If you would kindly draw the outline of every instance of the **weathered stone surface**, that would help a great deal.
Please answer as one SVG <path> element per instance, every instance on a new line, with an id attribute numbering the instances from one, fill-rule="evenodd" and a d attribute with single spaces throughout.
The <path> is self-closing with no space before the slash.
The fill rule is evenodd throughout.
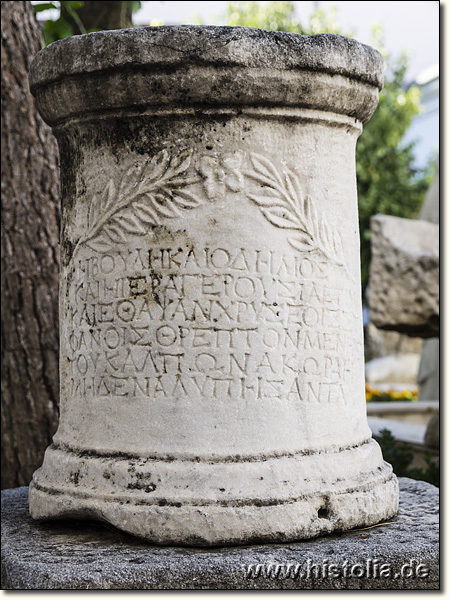
<path id="1" fill-rule="evenodd" d="M 87 110 L 146 108 L 150 106 L 191 106 L 201 103 L 209 106 L 234 105 L 299 107 L 330 110 L 364 121 L 370 118 L 378 102 L 378 91 L 383 85 L 383 63 L 377 51 L 352 39 L 330 34 L 308 36 L 240 27 L 193 26 L 188 25 L 109 31 L 73 37 L 53 44 L 45 51 L 36 56 L 30 75 L 30 84 L 44 118 L 51 123 Z M 81 77 L 84 84 L 78 84 Z"/>
<path id="2" fill-rule="evenodd" d="M 440 421 L 439 416 L 439 412 L 434 414 L 428 423 L 424 438 L 425 445 L 434 448 L 439 449 L 439 423 Z"/>
<path id="3" fill-rule="evenodd" d="M 439 338 L 432 338 L 424 341 L 422 351 L 418 377 L 419 389 L 419 401 L 435 400 L 439 400 L 440 394 L 440 363 L 439 359 L 440 355 L 440 343 Z M 419 218 L 439 225 L 440 194 L 439 173 L 439 160 L 437 159 L 435 164 L 436 172 L 435 176 L 426 196 L 425 201 L 420 213 Z"/>
<path id="4" fill-rule="evenodd" d="M 439 336 L 439 226 L 423 221 L 412 220 L 383 215 L 378 215 L 371 218 L 372 248 L 372 257 L 370 273 L 369 300 L 372 323 L 381 329 L 394 330 L 413 336 L 426 338 Z"/>
<path id="5" fill-rule="evenodd" d="M 366 419 L 354 149 L 361 128 L 375 108 L 381 83 L 382 59 L 374 50 L 336 35 L 304 36 L 241 28 L 167 27 L 91 34 L 52 44 L 34 59 L 30 82 L 43 116 L 50 122 L 60 143 L 63 189 L 61 316 L 61 417 L 59 430 L 30 486 L 30 507 L 33 518 L 94 517 L 158 543 L 210 545 L 293 540 L 378 522 L 397 513 L 398 484 L 372 436 Z"/>
<path id="6" fill-rule="evenodd" d="M 417 381 L 419 385 L 419 401 L 439 401 L 440 395 L 440 342 L 439 338 L 431 338 L 423 341 L 423 346 L 419 368 L 417 377 Z"/>
<path id="7" fill-rule="evenodd" d="M 435 175 L 431 184 L 427 192 L 427 194 L 419 215 L 419 219 L 422 220 L 428 221 L 435 224 L 439 224 L 440 202 L 439 155 L 434 163 L 435 171 Z"/>
<path id="8" fill-rule="evenodd" d="M 426 483 L 400 477 L 400 514 L 390 523 L 362 530 L 349 531 L 298 543 L 205 549 L 166 547 L 155 547 L 104 524 L 89 522 L 36 522 L 29 517 L 27 503 L 27 487 L 2 492 L 2 572 L 4 589 L 58 589 L 65 590 L 98 589 L 381 589 L 439 589 L 439 575 L 438 489 Z M 298 566 L 298 574 L 271 576 L 247 577 L 248 567 L 259 564 L 265 568 L 277 564 Z M 334 564 L 338 566 L 338 576 L 320 576 L 322 569 Z M 382 564 L 388 564 L 391 575 L 374 577 L 374 565 L 378 565 L 378 575 Z M 395 577 L 404 564 L 404 577 Z M 421 577 L 425 569 L 430 573 L 427 577 Z M 342 575 L 347 563 L 347 578 Z"/>

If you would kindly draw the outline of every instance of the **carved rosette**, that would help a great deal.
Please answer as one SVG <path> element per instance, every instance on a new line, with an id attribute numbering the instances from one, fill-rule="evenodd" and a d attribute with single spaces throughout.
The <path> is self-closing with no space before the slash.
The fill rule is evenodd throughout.
<path id="1" fill-rule="evenodd" d="M 293 249 L 301 253 L 317 252 L 348 271 L 340 233 L 329 225 L 325 216 L 320 215 L 311 197 L 303 193 L 298 176 L 291 170 L 277 168 L 271 160 L 255 153 L 236 152 L 221 159 L 205 155 L 199 158 L 199 167 L 190 169 L 192 162 L 192 149 L 171 158 L 165 149 L 153 157 L 143 161 L 134 161 L 125 171 L 117 191 L 112 178 L 101 193 L 90 200 L 85 231 L 76 244 L 74 254 L 82 244 L 100 252 L 107 252 L 118 245 L 126 245 L 131 235 L 147 235 L 151 228 L 165 224 L 167 220 L 183 216 L 183 210 L 197 208 L 202 204 L 192 185 L 202 182 L 207 201 L 211 202 L 228 192 L 243 194 L 258 206 L 264 216 L 273 226 L 289 230 L 286 237 Z M 189 171 L 193 171 L 192 175 L 185 175 Z"/>
<path id="2" fill-rule="evenodd" d="M 58 431 L 30 487 L 30 508 L 33 518 L 95 517 L 159 544 L 212 545 L 301 539 L 340 529 L 371 525 L 396 513 L 397 482 L 370 433 L 365 412 L 363 351 L 354 149 L 357 136 L 375 108 L 382 66 L 373 50 L 339 36 L 306 37 L 247 29 L 165 27 L 84 35 L 49 47 L 36 57 L 30 81 L 42 114 L 53 126 L 60 142 L 63 185 L 62 273 L 60 295 L 61 333 L 61 417 Z"/>

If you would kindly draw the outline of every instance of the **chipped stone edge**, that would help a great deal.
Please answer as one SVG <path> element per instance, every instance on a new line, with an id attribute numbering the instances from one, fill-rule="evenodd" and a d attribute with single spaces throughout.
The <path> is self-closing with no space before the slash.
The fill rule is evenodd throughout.
<path id="1" fill-rule="evenodd" d="M 169 66 L 195 63 L 202 65 L 254 67 L 269 66 L 274 68 L 291 70 L 300 69 L 323 72 L 350 77 L 374 86 L 381 90 L 383 85 L 383 59 L 378 51 L 353 39 L 340 35 L 327 33 L 308 35 L 243 27 L 188 25 L 148 27 L 90 33 L 80 36 L 74 36 L 53 43 L 39 52 L 34 59 L 31 68 L 30 81 L 32 90 L 38 87 L 67 77 L 110 69 Z M 159 48 L 164 51 L 158 55 Z"/>

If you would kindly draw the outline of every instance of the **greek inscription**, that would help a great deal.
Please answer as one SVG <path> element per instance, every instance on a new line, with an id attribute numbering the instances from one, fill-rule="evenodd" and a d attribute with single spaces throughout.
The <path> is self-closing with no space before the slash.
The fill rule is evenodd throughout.
<path id="1" fill-rule="evenodd" d="M 103 271 L 114 269 L 109 252 L 111 247 L 126 243 L 130 236 L 141 236 L 147 234 L 150 228 L 161 225 L 167 220 L 183 216 L 183 211 L 199 208 L 204 202 L 203 197 L 212 203 L 230 193 L 244 192 L 252 203 L 257 205 L 266 219 L 275 227 L 290 230 L 287 239 L 294 250 L 303 254 L 308 253 L 320 255 L 344 268 L 348 276 L 352 277 L 348 269 L 340 233 L 332 228 L 327 222 L 326 216 L 318 212 L 316 204 L 309 195 L 304 194 L 297 176 L 293 170 L 279 167 L 266 157 L 255 153 L 237 152 L 220 156 L 199 156 L 194 162 L 192 149 L 186 149 L 173 157 L 164 149 L 153 157 L 135 161 L 127 167 L 117 187 L 112 179 L 101 193 L 93 195 L 86 217 L 85 233 L 79 238 L 74 250 L 74 257 L 83 245 L 106 254 L 100 259 Z M 223 268 L 229 266 L 230 255 L 227 250 L 216 248 L 211 257 L 212 267 Z M 203 186 L 204 194 L 199 193 L 199 184 Z M 175 265 L 175 257 L 171 257 Z"/>
<path id="2" fill-rule="evenodd" d="M 91 394 L 99 398 L 189 400 L 214 397 L 219 401 L 263 401 L 272 399 L 321 404 L 344 403 L 352 386 L 350 365 L 347 358 L 362 341 L 353 334 L 359 318 L 359 299 L 351 286 L 330 286 L 326 277 L 325 264 L 302 255 L 286 256 L 276 252 L 238 248 L 233 250 L 220 247 L 186 249 L 159 247 L 146 251 L 142 248 L 78 257 L 75 262 L 67 309 L 70 324 L 66 333 L 65 353 L 72 374 L 71 393 L 75 395 Z"/>

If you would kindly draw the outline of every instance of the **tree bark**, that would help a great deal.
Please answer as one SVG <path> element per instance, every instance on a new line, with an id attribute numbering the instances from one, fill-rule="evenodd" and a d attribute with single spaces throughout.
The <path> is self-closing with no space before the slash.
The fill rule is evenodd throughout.
<path id="1" fill-rule="evenodd" d="M 83 6 L 76 10 L 78 16 L 86 31 L 97 30 L 108 30 L 130 28 L 132 27 L 132 12 L 128 2 L 112 0 L 107 1 L 99 0 L 85 0 Z M 74 34 L 81 34 L 82 32 L 77 24 L 72 18 L 63 4 L 61 7 L 61 16 L 72 25 Z"/>
<path id="2" fill-rule="evenodd" d="M 28 70 L 33 56 L 43 45 L 42 36 L 30 2 L 2 1 L 1 83 L 2 117 L 1 149 L 2 189 L 1 261 L 2 271 L 1 311 L 2 371 L 1 378 L 2 400 L 1 415 L 2 431 L 1 488 L 28 485 L 35 469 L 41 465 L 44 452 L 57 428 L 59 389 L 58 354 L 59 198 L 59 180 L 57 144 L 51 132 L 38 115 L 28 86 Z"/>

